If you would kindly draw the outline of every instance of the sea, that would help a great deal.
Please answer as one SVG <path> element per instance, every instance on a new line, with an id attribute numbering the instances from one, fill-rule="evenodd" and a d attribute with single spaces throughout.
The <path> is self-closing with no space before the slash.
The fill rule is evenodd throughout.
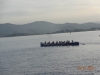
<path id="1" fill-rule="evenodd" d="M 6 37 L 0 38 L 0 75 L 100 75 L 100 36 L 100 32 L 99 30 L 97 31 L 88 31 L 80 32 L 62 33 L 54 34 L 36 35 L 24 36 L 10 37 Z M 51 41 L 49 42 L 56 41 L 68 41 L 66 40 L 73 41 L 71 40 L 76 41 L 80 43 L 79 46 L 64 46 L 46 47 L 40 47 L 40 42 L 45 42 Z"/>

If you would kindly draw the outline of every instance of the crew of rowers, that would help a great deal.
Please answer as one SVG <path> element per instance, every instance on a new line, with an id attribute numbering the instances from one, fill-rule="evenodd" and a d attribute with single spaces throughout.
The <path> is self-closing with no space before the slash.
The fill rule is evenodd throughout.
<path id="1" fill-rule="evenodd" d="M 73 43 L 73 40 L 72 41 L 72 42 L 71 42 L 67 40 L 68 41 L 61 41 L 57 42 L 59 41 L 54 42 L 54 41 L 50 43 L 50 41 L 48 42 L 45 41 L 44 43 L 45 45 L 54 44 L 64 44 L 69 43 Z"/>

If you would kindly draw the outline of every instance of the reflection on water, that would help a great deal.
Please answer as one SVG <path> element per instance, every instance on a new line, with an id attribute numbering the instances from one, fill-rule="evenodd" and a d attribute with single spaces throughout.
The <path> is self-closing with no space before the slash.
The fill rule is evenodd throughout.
<path id="1" fill-rule="evenodd" d="M 100 42 L 99 31 L 92 31 L 90 32 L 84 32 L 70 33 L 72 34 L 67 33 L 57 34 L 45 35 L 27 36 L 16 37 L 0 38 L 0 75 L 99 75 L 100 73 Z M 65 40 L 70 40 L 79 41 L 81 45 L 77 46 L 72 46 L 66 47 L 68 46 L 60 47 L 47 47 L 41 48 L 40 46 L 40 42 L 49 41 L 67 41 Z M 85 45 L 81 44 L 84 43 Z"/>

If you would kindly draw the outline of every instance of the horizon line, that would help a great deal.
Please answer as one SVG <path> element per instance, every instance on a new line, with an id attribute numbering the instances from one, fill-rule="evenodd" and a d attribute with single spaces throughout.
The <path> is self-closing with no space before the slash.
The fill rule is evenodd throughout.
<path id="1" fill-rule="evenodd" d="M 9 23 L 11 22 L 4 23 L 0 23 L 1 24 L 8 24 L 21 25 L 28 24 L 36 22 L 46 22 L 55 24 L 59 24 L 72 23 L 80 24 L 91 23 L 100 24 L 100 23 L 92 22 L 85 22 L 83 23 L 71 22 L 59 23 L 55 23 L 47 21 L 33 21 L 35 22 L 30 22 L 21 24 Z"/>

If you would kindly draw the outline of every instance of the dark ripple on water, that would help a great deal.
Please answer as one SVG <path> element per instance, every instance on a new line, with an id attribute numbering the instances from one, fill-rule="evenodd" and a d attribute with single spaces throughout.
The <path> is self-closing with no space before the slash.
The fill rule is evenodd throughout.
<path id="1" fill-rule="evenodd" d="M 100 45 L 100 42 L 92 42 L 88 43 L 81 43 L 79 44 L 90 45 Z"/>

